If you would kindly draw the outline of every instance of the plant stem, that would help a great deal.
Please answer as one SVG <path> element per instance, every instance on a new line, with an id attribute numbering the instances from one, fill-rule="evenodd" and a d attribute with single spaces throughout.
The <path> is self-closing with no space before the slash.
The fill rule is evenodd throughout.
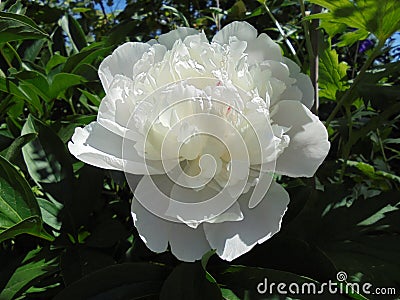
<path id="1" fill-rule="evenodd" d="M 297 64 L 300 66 L 302 65 L 292 44 L 288 38 L 288 37 L 281 26 L 272 13 L 266 3 L 265 1 L 264 4 L 264 5 L 267 12 L 273 22 L 283 38 L 292 54 Z"/>
<path id="2" fill-rule="evenodd" d="M 309 55 L 309 58 L 310 62 L 312 61 L 314 53 L 313 52 L 310 35 L 309 21 L 304 19 L 306 16 L 305 5 L 303 0 L 299 0 L 301 12 L 303 19 L 301 22 L 302 24 L 305 36 L 306 46 L 307 51 Z"/>
<path id="3" fill-rule="evenodd" d="M 341 171 L 339 182 L 343 182 L 344 174 L 345 176 L 345 171 L 347 166 L 347 162 L 350 155 L 351 146 L 350 148 L 346 147 L 347 144 L 345 144 L 343 153 L 344 159 L 344 160 Z M 348 123 L 349 132 L 348 133 L 348 140 L 350 141 L 352 140 L 353 130 L 353 126 L 352 117 L 350 109 L 351 108 L 347 106 L 346 108 L 345 106 L 346 111 L 346 115 Z"/>
<path id="4" fill-rule="evenodd" d="M 373 52 L 368 58 L 367 60 L 362 67 L 360 71 L 353 82 L 351 86 L 340 99 L 332 112 L 327 119 L 325 124 L 327 128 L 328 127 L 330 123 L 334 118 L 339 111 L 343 104 L 347 102 L 350 98 L 353 93 L 354 90 L 357 85 L 363 78 L 364 77 L 367 70 L 374 61 L 377 56 L 382 52 L 380 51 L 384 44 L 384 40 L 383 42 L 380 42 Z"/>

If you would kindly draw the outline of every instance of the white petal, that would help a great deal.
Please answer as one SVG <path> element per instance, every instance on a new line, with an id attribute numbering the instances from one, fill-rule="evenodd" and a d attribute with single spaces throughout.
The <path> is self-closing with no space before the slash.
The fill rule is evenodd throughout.
<path id="1" fill-rule="evenodd" d="M 179 40 L 183 41 L 187 36 L 200 34 L 199 33 L 199 31 L 195 29 L 186 27 L 180 27 L 167 33 L 159 36 L 158 41 L 161 44 L 167 47 L 167 49 L 172 49 L 173 46 L 176 41 Z"/>
<path id="2" fill-rule="evenodd" d="M 196 229 L 188 227 L 187 225 L 180 223 L 175 223 L 171 225 L 171 229 L 169 235 L 169 242 L 171 247 L 171 251 L 179 260 L 188 262 L 192 262 L 196 260 L 200 260 L 204 254 L 211 250 L 211 248 L 205 236 L 204 230 L 202 226 L 197 227 Z"/>
<path id="3" fill-rule="evenodd" d="M 164 173 L 161 163 L 156 161 L 146 161 L 141 157 L 137 153 L 134 149 L 134 142 L 128 139 L 124 141 L 122 137 L 108 130 L 95 121 L 83 128 L 76 128 L 71 140 L 68 144 L 68 148 L 73 155 L 80 160 L 88 164 L 102 168 L 108 169 L 125 171 L 134 174 L 155 174 Z M 123 151 L 123 147 L 125 149 L 129 148 L 131 151 Z"/>
<path id="4" fill-rule="evenodd" d="M 203 225 L 207 240 L 209 241 L 211 248 L 216 249 L 218 255 L 225 260 L 230 261 L 248 252 L 258 243 L 262 243 L 268 239 L 273 235 L 280 230 L 282 218 L 287 208 L 289 201 L 289 194 L 278 184 L 273 181 L 265 197 L 255 208 L 249 209 L 248 203 L 252 190 L 240 197 L 239 201 L 244 217 L 243 221 L 235 222 L 227 222 L 216 224 L 212 224 L 206 223 Z"/>
<path id="5" fill-rule="evenodd" d="M 148 248 L 154 252 L 159 253 L 166 251 L 168 246 L 168 237 L 170 229 L 170 222 L 164 220 L 156 216 L 150 212 L 145 208 L 133 197 L 131 211 L 135 227 L 136 227 L 141 238 L 144 242 Z"/>
<path id="6" fill-rule="evenodd" d="M 134 195 L 137 200 L 147 209 L 159 217 L 174 222 L 182 222 L 193 228 L 197 228 L 201 223 L 206 222 L 219 223 L 227 220 L 232 221 L 238 221 L 244 218 L 240 209 L 233 199 L 224 206 L 224 202 L 216 200 L 216 203 L 201 203 L 218 193 L 207 187 L 199 191 L 191 189 L 183 188 L 175 184 L 171 181 L 167 175 L 159 175 L 157 176 L 143 176 L 136 188 Z"/>
<path id="7" fill-rule="evenodd" d="M 235 21 L 225 26 L 213 37 L 212 41 L 221 44 L 229 44 L 230 38 L 235 37 L 241 41 L 248 41 L 255 40 L 257 36 L 257 30 L 253 26 L 246 22 Z"/>
<path id="8" fill-rule="evenodd" d="M 149 50 L 150 45 L 146 43 L 129 42 L 122 45 L 115 49 L 113 53 L 104 59 L 100 65 L 98 73 L 104 89 L 107 92 L 115 76 L 119 74 L 127 77 L 132 80 L 133 71 L 133 67 L 136 62 L 142 57 L 145 52 Z"/>
<path id="9" fill-rule="evenodd" d="M 149 249 L 155 252 L 160 253 L 166 250 L 169 242 L 171 248 L 171 252 L 180 260 L 190 262 L 201 259 L 202 256 L 211 249 L 207 241 L 202 227 L 200 226 L 196 229 L 191 228 L 181 223 L 177 223 L 165 220 L 153 214 L 147 210 L 135 199 L 132 200 L 132 213 L 134 224 L 138 231 L 141 238 Z"/>
<path id="10" fill-rule="evenodd" d="M 250 64 L 259 63 L 266 60 L 271 60 L 279 62 L 283 59 L 281 50 L 280 46 L 276 43 L 265 33 L 261 33 L 255 40 L 252 40 L 247 43 L 247 48 L 245 52 L 248 53 L 248 63 Z"/>
<path id="11" fill-rule="evenodd" d="M 124 76 L 117 75 L 112 82 L 106 95 L 101 102 L 100 105 L 97 118 L 97 122 L 109 130 L 121 136 L 126 135 L 128 122 L 134 109 L 134 101 L 132 93 L 132 81 Z"/>
<path id="12" fill-rule="evenodd" d="M 310 78 L 308 75 L 301 73 L 300 67 L 294 62 L 288 58 L 284 58 L 284 63 L 289 67 L 290 77 L 295 78 L 296 82 L 293 84 L 292 88 L 299 88 L 302 94 L 301 102 L 310 109 L 314 102 L 314 89 Z M 288 88 L 286 93 L 284 92 L 281 96 L 281 100 L 292 100 L 290 93 L 291 89 Z"/>
<path id="13" fill-rule="evenodd" d="M 278 125 L 290 128 L 286 133 L 290 138 L 290 142 L 288 146 L 279 157 L 276 164 L 276 172 L 293 177 L 312 177 L 327 155 L 330 149 L 330 145 L 326 128 L 322 123 L 306 106 L 299 102 L 287 100 L 281 101 L 274 107 L 272 114 L 272 118 Z"/>

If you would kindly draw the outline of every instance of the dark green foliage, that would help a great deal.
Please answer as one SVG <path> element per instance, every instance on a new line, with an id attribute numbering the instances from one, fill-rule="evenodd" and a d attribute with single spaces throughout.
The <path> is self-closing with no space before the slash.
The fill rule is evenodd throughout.
<path id="1" fill-rule="evenodd" d="M 332 1 L 312 0 L 304 7 L 309 11 L 313 3 L 328 8 L 323 13 L 302 19 L 300 5 L 304 1 L 282 0 L 264 1 L 222 0 L 218 1 L 154 0 L 102 1 L 98 0 L 56 1 L 11 0 L 0 3 L 0 300 L 17 299 L 230 299 L 293 299 L 288 295 L 259 295 L 256 286 L 266 278 L 271 282 L 321 283 L 336 279 L 337 271 L 346 271 L 350 282 L 370 282 L 375 287 L 394 287 L 400 294 L 400 147 L 400 85 L 400 58 L 387 39 L 400 28 L 400 6 L 397 0 L 338 0 Z M 305 30 L 313 18 L 321 18 L 319 53 L 320 118 L 327 126 L 332 149 L 313 179 L 278 178 L 290 194 L 291 201 L 280 232 L 271 239 L 231 263 L 223 262 L 211 252 L 201 263 L 179 263 L 170 253 L 154 254 L 146 248 L 134 228 L 130 213 L 131 192 L 122 173 L 105 171 L 76 161 L 66 148 L 76 126 L 83 126 L 95 120 L 99 105 L 104 93 L 97 75 L 98 64 L 120 44 L 127 41 L 146 41 L 179 26 L 189 26 L 203 30 L 210 38 L 222 25 L 235 20 L 246 20 L 279 42 L 286 56 L 302 62 L 302 70 L 309 73 L 311 56 Z M 349 293 L 345 295 L 323 295 L 327 299 L 382 299 L 378 296 Z M 288 42 L 284 41 L 267 12 L 268 7 L 286 33 Z M 364 39 L 370 39 L 371 49 L 360 51 Z M 288 44 L 293 44 L 296 54 L 290 51 Z"/>

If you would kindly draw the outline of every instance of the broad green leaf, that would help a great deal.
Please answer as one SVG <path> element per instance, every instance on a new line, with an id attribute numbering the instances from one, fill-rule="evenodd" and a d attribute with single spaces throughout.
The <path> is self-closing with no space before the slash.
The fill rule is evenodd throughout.
<path id="1" fill-rule="evenodd" d="M 369 34 L 368 31 L 362 30 L 364 29 L 357 29 L 359 30 L 344 33 L 340 38 L 340 42 L 336 45 L 339 47 L 350 46 L 357 42 L 357 41 L 366 39 L 367 38 Z"/>
<path id="2" fill-rule="evenodd" d="M 3 127 L 0 131 L 0 151 L 2 151 L 7 148 L 11 145 L 14 139 L 12 135 L 4 128 Z"/>
<path id="3" fill-rule="evenodd" d="M 33 62 L 38 56 L 43 47 L 46 42 L 46 40 L 44 39 L 34 41 L 24 52 L 24 54 L 23 58 L 25 61 L 29 61 Z"/>
<path id="4" fill-rule="evenodd" d="M 75 73 L 75 72 L 81 64 L 91 64 L 97 59 L 106 55 L 110 53 L 112 47 L 104 47 L 104 43 L 98 42 L 91 45 L 82 49 L 79 53 L 69 56 L 63 68 L 63 72 L 70 73 Z"/>
<path id="5" fill-rule="evenodd" d="M 41 100 L 40 99 L 38 94 L 33 90 L 32 89 L 32 84 L 21 81 L 20 82 L 18 88 L 26 96 L 24 99 L 31 113 L 32 112 L 38 112 L 39 115 L 43 115 L 43 105 Z M 33 88 L 36 89 L 36 87 Z"/>
<path id="6" fill-rule="evenodd" d="M 78 75 L 66 73 L 57 73 L 52 79 L 52 81 L 50 85 L 49 95 L 50 99 L 54 99 L 58 97 L 62 92 L 69 88 L 73 86 L 78 85 L 86 81 L 83 77 Z"/>
<path id="7" fill-rule="evenodd" d="M 366 163 L 362 162 L 347 160 L 346 163 L 349 166 L 357 168 L 359 170 L 370 178 L 373 179 L 382 179 L 384 178 L 392 180 L 397 182 L 400 183 L 400 176 L 393 174 L 380 170 L 375 170 L 374 166 L 371 165 Z"/>
<path id="8" fill-rule="evenodd" d="M 260 6 L 255 9 L 250 13 L 247 13 L 244 19 L 248 19 L 254 17 L 256 17 L 262 15 L 266 13 L 266 10 L 265 5 L 262 5 Z"/>
<path id="9" fill-rule="evenodd" d="M 8 149 L 5 157 L 7 160 L 12 161 L 20 152 L 23 146 L 37 137 L 37 134 L 35 133 L 29 133 L 31 134 L 27 134 L 19 136 L 17 139 L 15 139 Z"/>
<path id="10" fill-rule="evenodd" d="M 57 183 L 63 180 L 64 178 L 72 176 L 72 169 L 71 165 L 66 147 L 56 134 L 46 125 L 31 115 L 30 114 L 22 129 L 22 134 L 33 133 L 39 134 L 37 138 L 26 145 L 22 148 L 24 157 L 29 173 L 36 183 Z"/>
<path id="11" fill-rule="evenodd" d="M 42 216 L 43 222 L 55 229 L 60 230 L 62 223 L 59 218 L 59 216 L 60 212 L 63 207 L 64 206 L 60 203 L 56 201 L 50 201 L 46 199 L 41 198 L 37 198 L 38 204 L 39 204 Z"/>
<path id="12" fill-rule="evenodd" d="M 385 64 L 380 64 L 371 68 L 371 69 L 366 72 L 365 81 L 365 82 L 374 84 L 378 83 L 381 79 L 389 77 L 394 77 L 392 78 L 397 79 L 400 75 L 400 61 L 395 61 Z"/>
<path id="13" fill-rule="evenodd" d="M 241 0 L 239 0 L 235 2 L 234 5 L 227 10 L 228 16 L 235 19 L 243 19 L 246 15 L 247 9 L 245 3 Z"/>
<path id="14" fill-rule="evenodd" d="M 88 299 L 140 299 L 158 294 L 160 290 L 163 281 L 167 274 L 167 268 L 158 265 L 147 263 L 125 263 L 107 267 L 88 275 L 66 287 L 63 291 L 56 296 L 53 300 Z"/>
<path id="15" fill-rule="evenodd" d="M 47 38 L 48 34 L 43 30 L 31 19 L 23 15 L 15 14 L 14 13 L 0 12 L 0 29 L 1 33 L 0 38 L 0 43 L 3 43 L 11 41 L 27 39 L 38 39 Z"/>
<path id="16" fill-rule="evenodd" d="M 69 15 L 65 15 L 59 20 L 59 24 L 70 40 L 71 43 L 74 50 L 74 52 L 78 53 L 81 49 L 88 45 L 87 44 L 86 38 L 82 29 L 78 22 L 71 16 Z"/>
<path id="17" fill-rule="evenodd" d="M 80 89 L 79 89 L 82 93 L 82 94 L 86 96 L 89 101 L 94 105 L 98 107 L 100 106 L 101 100 L 97 95 L 92 94 L 87 91 Z"/>
<path id="18" fill-rule="evenodd" d="M 13 75 L 22 82 L 27 87 L 31 90 L 31 93 L 35 93 L 44 99 L 44 100 L 49 101 L 50 99 L 48 94 L 49 92 L 49 84 L 47 79 L 44 75 L 37 71 L 22 71 Z"/>
<path id="19" fill-rule="evenodd" d="M 6 160 L 0 156 L 0 242 L 7 239 L 12 238 L 20 234 L 25 233 L 51 240 L 54 239 L 43 231 L 42 227 L 40 210 L 35 198 L 27 182 L 17 170 Z"/>
<path id="20" fill-rule="evenodd" d="M 346 24 L 334 22 L 334 20 L 331 20 L 327 18 L 325 20 L 325 18 L 320 20 L 320 27 L 324 29 L 329 36 L 332 37 L 336 35 L 344 32 L 347 28 Z"/>
<path id="21" fill-rule="evenodd" d="M 15 296 L 21 295 L 22 292 L 26 290 L 34 283 L 44 277 L 51 275 L 57 271 L 59 262 L 58 257 L 55 257 L 54 254 L 47 253 L 39 248 L 28 252 L 28 253 L 17 268 L 13 273 L 11 277 L 8 281 L 5 287 L 0 293 L 0 299 L 14 299 Z"/>
<path id="22" fill-rule="evenodd" d="M 336 22 L 345 24 L 350 27 L 364 30 L 375 34 L 379 40 L 384 41 L 392 35 L 396 31 L 400 29 L 400 8 L 398 0 L 383 0 L 379 1 L 373 0 L 337 0 L 333 1 L 329 0 L 310 0 L 311 3 L 317 4 L 329 9 L 328 13 L 313 15 L 312 18 L 318 18 L 327 19 Z"/>
<path id="23" fill-rule="evenodd" d="M 9 79 L 0 76 L 0 91 L 1 91 L 12 94 L 13 95 L 24 100 L 27 96 L 24 91 L 19 88 L 16 84 Z"/>
<path id="24" fill-rule="evenodd" d="M 345 91 L 348 87 L 345 82 L 346 72 L 348 66 L 346 63 L 342 62 L 339 63 L 338 55 L 336 51 L 330 47 L 330 43 L 326 43 L 322 49 L 320 49 L 319 66 L 319 79 L 320 97 L 325 98 L 332 100 L 336 100 L 336 93 L 339 91 Z"/>
<path id="25" fill-rule="evenodd" d="M 180 300 L 193 299 L 191 300 L 222 299 L 221 291 L 216 283 L 208 280 L 205 271 L 200 263 L 196 262 L 197 263 L 183 263 L 177 266 L 167 278 L 162 288 L 160 295 L 160 300 L 167 300 L 171 299 Z"/>
<path id="26" fill-rule="evenodd" d="M 46 73 L 48 73 L 55 67 L 66 62 L 67 58 L 57 53 L 55 53 L 50 59 L 47 63 L 46 66 Z"/>
<path id="27" fill-rule="evenodd" d="M 1 55 L 7 63 L 9 66 L 13 66 L 16 69 L 21 69 L 22 67 L 22 63 L 21 58 L 16 50 L 11 44 L 7 42 L 8 43 L 0 44 L 0 51 Z M 17 64 L 14 63 L 16 60 Z"/>
<path id="28" fill-rule="evenodd" d="M 228 300 L 240 300 L 240 298 L 236 296 L 234 292 L 229 289 L 221 288 L 221 291 L 223 299 Z"/>

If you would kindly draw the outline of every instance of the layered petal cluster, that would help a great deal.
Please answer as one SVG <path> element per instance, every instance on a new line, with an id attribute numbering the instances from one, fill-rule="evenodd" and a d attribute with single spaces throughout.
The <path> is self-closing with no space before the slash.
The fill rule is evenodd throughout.
<path id="1" fill-rule="evenodd" d="M 77 128 L 68 146 L 71 153 L 81 161 L 101 168 L 124 171 L 134 194 L 132 205 L 133 220 L 140 236 L 150 250 L 160 253 L 169 249 L 181 261 L 194 261 L 213 248 L 222 259 L 230 261 L 249 251 L 257 244 L 262 243 L 280 230 L 281 222 L 289 201 L 288 193 L 274 181 L 274 173 L 295 177 L 312 177 L 330 149 L 326 128 L 310 110 L 313 103 L 313 88 L 310 80 L 294 62 L 282 56 L 280 47 L 265 33 L 258 35 L 256 29 L 246 22 L 234 22 L 221 29 L 210 42 L 203 33 L 190 28 L 179 28 L 146 43 L 126 43 L 119 47 L 100 64 L 99 75 L 106 94 L 100 105 L 97 120 L 83 128 Z"/>

